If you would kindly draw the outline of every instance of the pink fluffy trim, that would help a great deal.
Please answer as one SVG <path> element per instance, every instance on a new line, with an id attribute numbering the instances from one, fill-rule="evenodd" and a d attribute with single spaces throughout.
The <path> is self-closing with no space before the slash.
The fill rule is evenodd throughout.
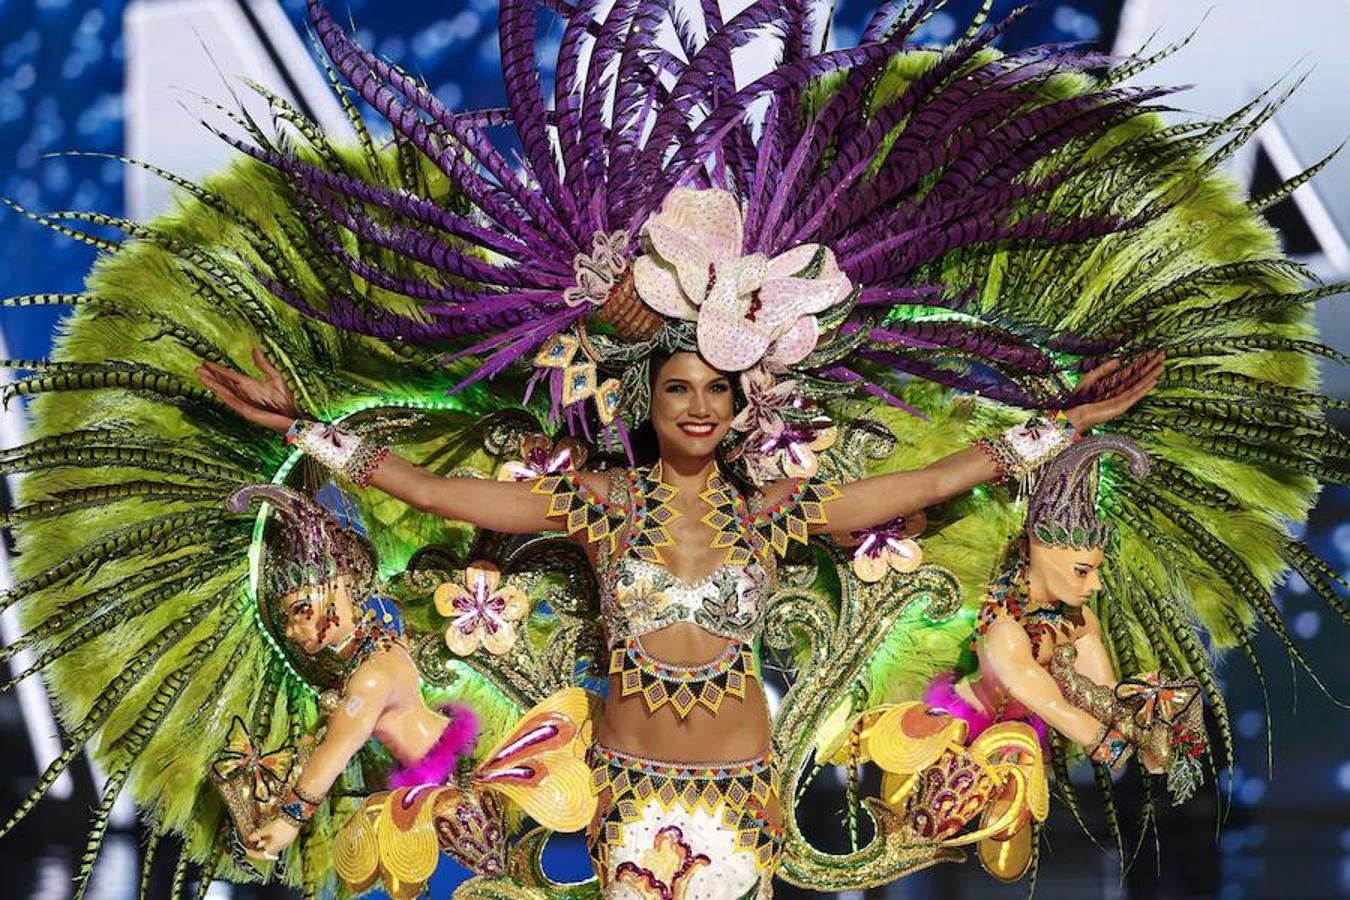
<path id="1" fill-rule="evenodd" d="M 468 707 L 449 705 L 440 710 L 450 718 L 444 731 L 430 751 L 420 760 L 409 765 L 396 768 L 389 775 L 389 789 L 424 785 L 442 785 L 450 782 L 460 758 L 471 752 L 477 739 L 478 723 L 476 716 Z"/>
<path id="2" fill-rule="evenodd" d="M 956 692 L 954 673 L 948 672 L 936 676 L 930 683 L 924 695 L 924 701 L 931 708 L 941 710 L 953 716 L 964 720 L 968 723 L 967 740 L 972 741 L 996 722 L 967 702 Z M 1029 716 L 1025 719 L 1019 719 L 1032 727 L 1037 733 L 1043 746 L 1047 741 L 1047 731 L 1044 722 L 1036 716 Z"/>

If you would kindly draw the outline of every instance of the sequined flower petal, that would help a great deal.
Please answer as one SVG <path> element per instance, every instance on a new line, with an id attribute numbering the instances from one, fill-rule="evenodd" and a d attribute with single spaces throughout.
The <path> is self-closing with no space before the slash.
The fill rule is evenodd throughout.
<path id="1" fill-rule="evenodd" d="M 465 581 L 471 590 L 476 590 L 481 578 L 483 590 L 490 593 L 495 590 L 501 579 L 501 572 L 497 566 L 487 561 L 479 560 L 469 565 L 465 570 Z"/>
<path id="2" fill-rule="evenodd" d="M 434 604 L 437 610 L 442 616 L 449 617 L 458 615 L 458 607 L 464 602 L 461 598 L 465 596 L 465 591 L 462 585 L 452 582 L 445 582 L 437 587 L 434 594 Z"/>
<path id="3" fill-rule="evenodd" d="M 687 298 L 696 305 L 702 303 L 709 288 L 711 271 L 722 263 L 696 236 L 670 227 L 658 217 L 649 222 L 646 231 L 656 254 L 667 267 L 672 267 L 682 290 Z"/>
<path id="4" fill-rule="evenodd" d="M 503 601 L 503 606 L 499 616 L 511 623 L 524 617 L 529 608 L 528 600 L 523 591 L 513 586 L 504 586 L 497 591 L 496 596 Z"/>
<path id="5" fill-rule="evenodd" d="M 487 651 L 495 655 L 500 655 L 509 651 L 516 641 L 516 630 L 511 624 L 498 625 L 495 629 L 482 627 L 482 644 Z"/>
<path id="6" fill-rule="evenodd" d="M 692 321 L 698 317 L 698 309 L 685 296 L 674 273 L 649 256 L 640 256 L 633 263 L 634 285 L 639 296 L 643 302 L 657 312 L 670 317 Z"/>
<path id="7" fill-rule="evenodd" d="M 835 425 L 817 429 L 815 438 L 810 442 L 809 447 L 812 451 L 819 452 L 829 449 L 835 444 L 838 434 L 838 429 Z"/>
<path id="8" fill-rule="evenodd" d="M 743 244 L 743 221 L 740 206 L 734 195 L 726 191 L 676 187 L 666 195 L 659 213 L 653 219 L 690 234 L 697 235 L 701 244 L 706 247 L 716 261 L 733 260 L 741 255 Z"/>
<path id="9" fill-rule="evenodd" d="M 856 576 L 861 580 L 868 583 L 874 583 L 881 580 L 885 575 L 888 569 L 887 560 L 881 556 L 875 556 L 861 555 L 854 558 L 851 565 Z"/>
<path id="10" fill-rule="evenodd" d="M 904 574 L 913 572 L 921 566 L 923 561 L 923 551 L 919 544 L 911 539 L 905 539 L 897 542 L 898 547 L 887 551 L 883 557 L 896 572 Z"/>
<path id="11" fill-rule="evenodd" d="M 769 335 L 733 310 L 720 306 L 706 306 L 698 318 L 697 333 L 699 351 L 711 366 L 724 371 L 737 372 L 746 369 L 758 362 L 764 355 L 769 345 Z"/>
<path id="12" fill-rule="evenodd" d="M 482 640 L 483 632 L 481 625 L 466 632 L 452 625 L 445 631 L 445 640 L 448 648 L 458 656 L 467 656 L 476 651 Z"/>
<path id="13" fill-rule="evenodd" d="M 807 445 L 794 444 L 791 448 L 781 453 L 783 473 L 791 478 L 809 478 L 815 475 L 819 466 L 819 461 L 815 453 Z"/>
<path id="14" fill-rule="evenodd" d="M 797 320 L 795 324 L 775 340 L 766 357 L 766 362 L 783 367 L 792 366 L 806 358 L 815 348 L 818 338 L 818 324 L 815 316 L 806 316 Z"/>

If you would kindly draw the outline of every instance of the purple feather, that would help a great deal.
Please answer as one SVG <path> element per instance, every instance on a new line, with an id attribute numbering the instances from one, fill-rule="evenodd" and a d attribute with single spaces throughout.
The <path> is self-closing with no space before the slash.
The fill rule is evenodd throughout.
<path id="1" fill-rule="evenodd" d="M 1033 345 L 1011 334 L 984 326 L 978 326 L 966 323 L 915 321 L 868 330 L 869 339 L 880 344 L 905 343 L 917 340 L 921 346 L 950 348 L 972 354 L 982 359 L 1014 367 L 1035 374 L 1049 374 L 1057 369 L 1054 361 Z"/>
<path id="2" fill-rule="evenodd" d="M 606 178 L 605 140 L 603 119 L 608 98 L 610 82 L 605 79 L 605 73 L 622 49 L 624 37 L 638 0 L 616 0 L 601 25 L 592 49 L 586 76 L 581 114 L 581 139 L 576 151 L 582 174 L 581 188 L 598 199 L 593 208 L 600 210 L 600 218 L 595 219 L 596 226 L 605 230 L 615 228 L 611 204 L 608 199 L 609 185 Z"/>
<path id="3" fill-rule="evenodd" d="M 534 56 L 535 21 L 533 0 L 503 0 L 500 4 L 499 31 L 502 71 L 506 83 L 508 102 L 527 157 L 545 195 L 561 202 L 563 222 L 570 228 L 570 243 L 579 249 L 589 236 L 583 235 L 578 211 L 570 195 L 562 191 L 558 171 L 558 160 L 545 128 L 545 109 Z"/>
<path id="4" fill-rule="evenodd" d="M 361 96 L 443 171 L 470 200 L 509 231 L 522 236 L 532 234 L 543 242 L 555 242 L 559 237 L 546 226 L 554 217 L 520 184 L 503 161 L 470 131 L 459 127 L 444 108 L 414 82 L 351 41 L 331 19 L 318 0 L 309 0 L 311 21 L 334 66 Z M 440 146 L 434 141 L 429 127 L 416 112 L 400 103 L 386 81 L 392 78 L 410 92 L 414 102 L 421 101 L 442 115 L 441 125 L 449 127 L 472 150 L 477 150 L 479 159 L 498 179 L 501 185 L 491 185 L 462 160 L 459 153 Z M 514 192 L 512 200 L 531 213 L 537 221 L 531 222 L 518 215 L 504 200 L 505 192 Z"/>
<path id="5" fill-rule="evenodd" d="M 995 401 L 1024 408 L 1037 408 L 1040 404 L 1025 391 L 1000 376 L 993 375 L 988 372 L 963 372 L 942 368 L 931 363 L 889 352 L 863 349 L 858 356 L 947 387 L 979 395 Z"/>
<path id="6" fill-rule="evenodd" d="M 903 401 L 890 392 L 868 380 L 856 372 L 843 366 L 835 366 L 820 372 L 824 377 L 836 380 L 859 383 L 865 392 L 882 400 L 889 405 L 925 421 L 929 420 L 928 416 Z"/>
<path id="7" fill-rule="evenodd" d="M 694 163 L 705 159 L 708 147 L 714 144 L 744 117 L 746 108 L 759 96 L 803 84 L 843 67 L 857 65 L 883 57 L 886 49 L 874 46 L 842 49 L 821 54 L 799 62 L 785 65 L 745 86 L 715 110 L 695 128 L 691 137 L 678 148 L 658 180 L 648 199 L 630 215 L 628 228 L 636 228 L 655 210 L 669 185 L 677 183 Z"/>

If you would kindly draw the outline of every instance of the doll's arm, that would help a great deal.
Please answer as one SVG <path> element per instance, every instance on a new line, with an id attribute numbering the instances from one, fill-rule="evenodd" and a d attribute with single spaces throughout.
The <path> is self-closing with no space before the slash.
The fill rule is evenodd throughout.
<path id="1" fill-rule="evenodd" d="M 1119 679 L 1101 638 L 1100 623 L 1097 617 L 1085 607 L 1082 611 L 1088 632 L 1077 639 L 1073 644 L 1076 655 L 1072 669 L 1101 688 L 1111 691 L 1112 702 Z M 1129 727 L 1120 728 L 1137 748 L 1141 764 L 1151 773 L 1158 774 L 1166 769 L 1166 763 L 1154 749 L 1159 737 L 1147 731 L 1133 727 L 1134 723 L 1129 721 Z M 1112 725 L 1120 727 L 1120 723 L 1113 718 Z"/>
<path id="2" fill-rule="evenodd" d="M 1098 685 L 1114 689 L 1119 679 L 1101 638 L 1100 622 L 1092 611 L 1084 607 L 1082 612 L 1088 632 L 1075 641 L 1077 655 L 1075 669 Z"/>
<path id="3" fill-rule="evenodd" d="M 280 805 L 281 814 L 269 820 L 247 837 L 245 844 L 248 855 L 261 859 L 273 859 L 294 841 L 300 830 L 353 757 L 370 738 L 387 704 L 395 683 L 394 675 L 377 655 L 360 666 L 354 673 L 338 706 L 330 716 L 323 739 L 310 755 L 300 777 Z"/>
<path id="4" fill-rule="evenodd" d="M 1006 616 L 1001 616 L 994 621 L 982 636 L 979 647 L 980 667 L 986 669 L 1021 704 L 1069 739 L 1092 750 L 1101 742 L 1107 729 L 1105 723 L 1075 706 L 1064 696 L 1055 680 L 1035 659 L 1026 633 L 1019 623 Z"/>

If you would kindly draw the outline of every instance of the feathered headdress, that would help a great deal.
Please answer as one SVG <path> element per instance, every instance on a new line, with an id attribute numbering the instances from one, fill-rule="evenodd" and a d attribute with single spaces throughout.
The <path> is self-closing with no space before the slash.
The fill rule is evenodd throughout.
<path id="1" fill-rule="evenodd" d="M 232 512 L 246 512 L 254 500 L 266 501 L 278 516 L 271 521 L 264 537 L 263 583 L 269 603 L 302 587 L 321 585 L 339 576 L 347 576 L 357 590 L 368 585 L 375 575 L 374 559 L 369 547 L 354 529 L 345 527 L 316 501 L 293 489 L 274 484 L 258 484 L 238 488 L 228 496 L 227 505 Z"/>
<path id="2" fill-rule="evenodd" d="M 532 360 L 530 391 L 546 391 L 553 416 L 587 437 L 594 426 L 614 442 L 627 444 L 626 426 L 646 417 L 647 357 L 655 350 L 696 350 L 717 369 L 791 379 L 793 390 L 768 417 L 776 428 L 811 402 L 861 391 L 904 407 L 888 388 L 896 376 L 915 375 L 1023 407 L 1057 408 L 1065 395 L 1053 351 L 1095 356 L 1119 349 L 1120 340 L 1040 334 L 1036 323 L 983 318 L 968 285 L 933 267 L 943 258 L 1029 242 L 1059 244 L 1103 236 L 1156 218 L 1166 201 L 1124 212 L 1105 198 L 1064 207 L 1049 200 L 1085 171 L 1075 166 L 1036 168 L 1059 150 L 1091 142 L 1168 91 L 1103 86 L 1054 103 L 1036 99 L 1051 78 L 1081 74 L 1103 62 L 1099 54 L 1056 46 L 999 56 L 989 47 L 1014 19 L 976 29 L 926 66 L 903 74 L 891 68 L 938 0 L 878 9 L 856 47 L 816 53 L 808 10 L 796 3 L 764 0 L 723 21 L 716 4 L 703 4 L 709 36 L 701 43 L 679 29 L 681 55 L 657 45 L 657 26 L 669 13 L 661 0 L 621 0 L 604 14 L 593 0 L 556 7 L 567 18 L 558 51 L 552 109 L 545 102 L 535 64 L 535 0 L 502 0 L 499 26 L 509 109 L 452 112 L 411 76 L 352 41 L 318 0 L 309 0 L 310 22 L 337 72 L 393 126 L 397 142 L 426 156 L 473 208 L 472 212 L 222 134 L 238 148 L 284 173 L 300 195 L 310 229 L 332 258 L 371 286 L 418 306 L 412 315 L 337 294 L 320 310 L 279 270 L 255 273 L 278 298 L 349 332 L 453 348 L 447 356 L 482 359 L 458 389 Z M 781 36 L 783 63 L 768 74 L 737 89 L 731 52 L 764 31 Z M 523 178 L 486 131 L 511 124 L 523 145 Z M 398 263 L 387 268 L 343 244 L 343 230 Z M 750 448 L 773 435 L 747 433 Z M 757 139 L 749 125 L 764 109 Z"/>
<path id="3" fill-rule="evenodd" d="M 1127 458 L 1128 471 L 1135 480 L 1142 480 L 1150 470 L 1148 456 L 1132 441 L 1116 435 L 1100 435 L 1086 438 L 1063 451 L 1049 463 L 1030 496 L 1026 520 L 1026 533 L 1045 545 L 1085 549 L 1106 547 L 1111 538 L 1111 525 L 1099 516 L 1097 506 L 1099 481 L 1098 460 L 1106 453 L 1119 453 Z"/>

